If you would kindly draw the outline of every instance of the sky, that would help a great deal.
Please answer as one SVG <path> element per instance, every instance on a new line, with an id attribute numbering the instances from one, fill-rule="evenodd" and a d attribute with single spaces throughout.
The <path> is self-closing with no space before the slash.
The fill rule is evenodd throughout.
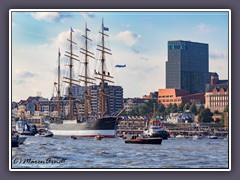
<path id="1" fill-rule="evenodd" d="M 205 43 L 209 44 L 209 71 L 218 73 L 220 79 L 228 79 L 228 45 L 229 31 L 228 26 L 229 20 L 228 12 L 220 11 L 163 11 L 159 10 L 155 11 L 111 11 L 107 12 L 81 10 L 72 12 L 62 11 L 43 11 L 39 12 L 35 11 L 11 11 L 11 56 L 10 60 L 11 65 L 12 93 L 12 101 L 19 101 L 38 94 L 46 98 L 50 98 L 57 91 L 54 91 L 54 82 L 57 82 L 57 73 L 58 51 L 60 48 L 61 58 L 61 74 L 67 76 L 67 70 L 69 59 L 64 55 L 65 51 L 69 51 L 69 43 L 68 41 L 71 27 L 73 30 L 73 39 L 77 44 L 73 48 L 75 54 L 79 56 L 80 63 L 74 60 L 74 78 L 79 79 L 78 74 L 83 74 L 83 66 L 84 56 L 79 52 L 80 48 L 84 48 L 84 41 L 83 36 L 86 25 L 90 31 L 88 35 L 93 40 L 89 42 L 89 50 L 94 53 L 95 59 L 100 59 L 100 53 L 96 50 L 99 43 L 100 45 L 100 34 L 102 19 L 104 22 L 104 26 L 110 29 L 104 32 L 109 35 L 106 40 L 106 46 L 111 49 L 112 55 L 106 57 L 106 65 L 107 69 L 114 77 L 114 85 L 119 85 L 123 87 L 124 94 L 124 98 L 132 97 L 141 97 L 162 88 L 165 88 L 166 80 L 167 42 L 173 40 L 181 40 Z M 99 70 L 99 61 L 89 58 L 89 76 L 93 76 L 94 69 Z M 116 68 L 115 65 L 123 65 L 126 64 L 126 68 Z M 62 91 L 66 85 L 61 84 Z"/>

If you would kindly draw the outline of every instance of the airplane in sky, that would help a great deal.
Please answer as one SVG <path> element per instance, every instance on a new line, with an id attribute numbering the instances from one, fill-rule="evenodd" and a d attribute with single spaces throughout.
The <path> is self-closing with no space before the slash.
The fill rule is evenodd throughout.
<path id="1" fill-rule="evenodd" d="M 126 63 L 125 65 L 116 65 L 115 67 L 119 68 L 123 68 L 126 67 Z"/>

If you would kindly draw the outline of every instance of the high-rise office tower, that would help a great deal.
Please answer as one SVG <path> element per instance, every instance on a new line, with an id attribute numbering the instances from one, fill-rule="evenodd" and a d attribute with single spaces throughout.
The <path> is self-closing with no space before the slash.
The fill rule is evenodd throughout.
<path id="1" fill-rule="evenodd" d="M 181 89 L 189 91 L 190 93 L 194 93 L 205 92 L 205 84 L 210 83 L 209 62 L 208 54 L 209 56 L 208 44 L 194 42 L 177 40 L 179 41 L 168 41 L 168 60 L 166 63 L 166 88 L 170 88 Z"/>

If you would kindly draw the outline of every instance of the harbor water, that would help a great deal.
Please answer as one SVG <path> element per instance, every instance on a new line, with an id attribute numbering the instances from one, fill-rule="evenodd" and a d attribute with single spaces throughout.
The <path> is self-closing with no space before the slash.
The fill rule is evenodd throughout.
<path id="1" fill-rule="evenodd" d="M 89 168 L 94 169 L 101 168 L 106 169 L 119 168 L 123 169 L 128 168 L 147 168 L 170 169 L 228 169 L 228 157 L 229 156 L 228 141 L 223 139 L 203 139 L 199 140 L 170 138 L 167 140 L 163 140 L 161 145 L 137 144 L 125 144 L 124 140 L 116 138 L 105 138 L 100 141 L 97 141 L 93 138 L 79 138 L 74 140 L 69 137 L 56 137 L 50 138 L 29 136 L 24 143 L 17 148 L 12 148 L 12 169 L 25 168 L 35 168 L 39 169 L 44 168 L 77 168 L 82 169 Z"/>

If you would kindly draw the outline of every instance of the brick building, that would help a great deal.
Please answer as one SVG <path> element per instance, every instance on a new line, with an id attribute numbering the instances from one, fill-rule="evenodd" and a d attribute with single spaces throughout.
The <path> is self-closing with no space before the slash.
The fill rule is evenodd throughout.
<path id="1" fill-rule="evenodd" d="M 167 106 L 170 104 L 174 104 L 176 103 L 178 105 L 182 103 L 191 103 L 195 102 L 197 104 L 204 104 L 205 102 L 205 100 L 204 93 L 201 93 L 191 94 L 187 91 L 186 90 L 174 89 L 159 89 L 158 94 L 158 102 L 164 104 L 162 105 Z"/>
<path id="2" fill-rule="evenodd" d="M 216 111 L 223 112 L 226 106 L 228 106 L 229 99 L 228 98 L 229 91 L 228 86 L 228 80 L 219 80 L 218 74 L 217 73 L 213 73 L 211 76 L 211 83 L 206 85 L 205 102 L 206 102 L 205 107 L 210 109 L 212 113 L 213 112 Z"/>

